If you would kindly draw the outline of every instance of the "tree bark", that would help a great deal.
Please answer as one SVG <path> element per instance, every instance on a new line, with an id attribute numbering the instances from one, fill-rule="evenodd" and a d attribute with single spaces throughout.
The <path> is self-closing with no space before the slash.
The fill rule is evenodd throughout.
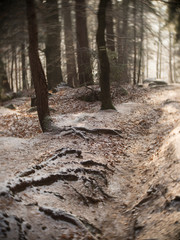
<path id="1" fill-rule="evenodd" d="M 173 69 L 172 64 L 172 34 L 169 30 L 169 82 L 172 83 L 174 82 L 173 76 L 173 72 L 172 67 Z"/>
<path id="2" fill-rule="evenodd" d="M 112 1 L 109 1 L 108 3 L 106 17 L 106 27 L 107 43 L 107 48 L 113 52 L 115 51 L 115 46 L 114 31 L 113 15 L 113 8 Z"/>
<path id="3" fill-rule="evenodd" d="M 150 59 L 149 52 L 149 42 L 148 35 L 146 32 L 146 78 L 150 77 L 149 76 L 149 57 Z"/>
<path id="4" fill-rule="evenodd" d="M 57 0 L 47 0 L 46 3 L 46 11 L 47 9 L 46 16 L 46 47 L 45 51 L 46 59 L 47 77 L 48 83 L 48 89 L 51 89 L 55 87 L 61 82 L 63 81 L 61 67 L 61 61 L 60 40 L 60 27 L 58 9 L 58 4 Z"/>
<path id="5" fill-rule="evenodd" d="M 27 77 L 26 72 L 26 63 L 25 48 L 25 43 L 23 43 L 25 42 L 21 43 L 21 58 L 22 72 L 22 80 L 23 90 L 26 89 L 27 89 L 27 80 L 26 75 Z"/>
<path id="6" fill-rule="evenodd" d="M 43 132 L 49 131 L 51 121 L 49 117 L 50 116 L 48 104 L 48 93 L 45 75 L 42 66 L 39 56 L 38 51 L 38 33 L 36 16 L 34 0 L 26 0 L 27 10 L 28 29 L 29 39 L 29 57 L 30 61 L 31 73 L 34 85 L 36 95 L 37 99 L 37 110 L 41 128 Z"/>
<path id="7" fill-rule="evenodd" d="M 118 51 L 118 62 L 120 63 L 121 73 L 120 78 L 120 82 L 124 82 L 127 83 L 131 80 L 130 79 L 128 72 L 128 42 L 127 38 L 128 28 L 128 20 L 129 8 L 129 4 L 130 0 L 123 0 L 122 3 L 122 28 L 119 34 L 120 34 L 119 44 Z"/>
<path id="8" fill-rule="evenodd" d="M 14 65 L 14 47 L 15 46 L 11 45 L 11 53 L 12 51 L 11 56 L 11 70 L 10 74 L 11 82 L 11 88 L 13 92 L 14 90 L 14 83 L 13 79 Z"/>
<path id="9" fill-rule="evenodd" d="M 140 43 L 139 56 L 139 63 L 138 70 L 137 83 L 139 84 L 141 77 L 142 68 L 143 54 L 143 50 L 144 34 L 144 4 L 143 2 L 139 3 L 141 4 L 141 14 L 140 18 L 141 26 L 140 32 L 141 30 L 140 36 L 141 34 L 140 39 L 141 39 Z"/>
<path id="10" fill-rule="evenodd" d="M 86 1 L 84 0 L 76 0 L 75 8 L 76 16 L 76 28 L 77 48 L 77 58 L 78 68 L 79 82 L 80 86 L 85 85 L 89 85 L 93 84 L 93 80 L 92 73 L 89 48 L 88 35 L 87 28 L 86 9 Z"/>
<path id="11" fill-rule="evenodd" d="M 70 0 L 62 0 L 62 5 L 64 21 L 64 27 L 65 43 L 66 57 L 67 75 L 67 82 L 69 86 L 73 87 L 77 86 L 77 74 L 76 69 L 75 54 L 73 36 L 72 26 L 71 13 L 71 7 L 69 1 Z"/>
<path id="12" fill-rule="evenodd" d="M 0 99 L 3 99 L 5 93 L 9 92 L 10 90 L 10 86 L 8 82 L 7 74 L 6 73 L 3 61 L 2 60 L 0 56 Z"/>
<path id="13" fill-rule="evenodd" d="M 137 9 L 136 11 L 137 5 L 137 0 L 133 0 L 134 4 L 133 14 L 134 22 L 133 28 L 134 32 L 134 63 L 133 78 L 133 84 L 136 85 L 136 72 L 137 68 L 136 70 L 137 60 L 137 55 L 136 42 L 137 38 L 136 40 L 137 36 L 136 37 L 137 33 L 136 28 L 137 22 L 137 18 L 136 20 L 137 16 Z"/>
<path id="14" fill-rule="evenodd" d="M 14 52 L 15 56 L 14 54 L 15 66 L 15 81 L 16 87 L 16 91 L 17 93 L 19 89 L 18 84 L 18 73 L 17 60 L 17 56 L 16 47 L 14 48 Z"/>
<path id="15" fill-rule="evenodd" d="M 102 111 L 104 109 L 115 109 L 113 105 L 111 100 L 110 87 L 110 78 L 109 80 L 110 73 L 110 69 L 109 60 L 107 55 L 105 38 L 106 18 L 106 11 L 107 5 L 110 0 L 101 0 L 99 4 L 98 17 L 98 27 L 96 37 L 97 44 L 98 50 L 99 59 L 100 69 L 100 77 L 101 97 L 101 103 L 102 103 L 101 107 Z"/>

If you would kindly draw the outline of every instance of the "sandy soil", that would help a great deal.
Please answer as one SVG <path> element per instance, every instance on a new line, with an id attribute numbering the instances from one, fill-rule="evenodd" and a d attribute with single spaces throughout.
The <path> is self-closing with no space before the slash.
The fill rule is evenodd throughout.
<path id="1" fill-rule="evenodd" d="M 66 93 L 50 97 L 50 103 L 59 99 L 59 106 L 54 106 L 56 112 L 52 114 L 55 124 L 60 127 L 85 127 L 89 129 L 104 128 L 121 130 L 121 135 L 83 133 L 81 135 L 74 131 L 51 134 L 41 134 L 36 126 L 37 117 L 34 112 L 30 117 L 30 121 L 27 112 L 30 100 L 24 98 L 21 104 L 17 104 L 16 110 L 7 110 L 1 106 L 0 111 L 1 118 L 0 157 L 0 185 L 1 189 L 0 196 L 0 239 L 8 239 L 12 240 L 21 239 L 33 240 L 38 239 L 46 240 L 57 239 L 78 239 L 124 240 L 133 239 L 142 240 L 146 239 L 171 240 L 180 240 L 180 207 L 179 176 L 180 152 L 179 148 L 180 134 L 179 118 L 180 114 L 180 88 L 178 85 L 154 89 L 134 89 L 128 97 L 123 99 L 118 98 L 118 93 L 114 101 L 117 111 L 99 111 L 99 103 L 85 103 L 75 99 L 77 92 L 71 90 L 69 99 L 65 99 Z M 29 136 L 28 128 L 35 132 Z M 18 121 L 14 119 L 16 114 L 18 114 Z M 22 120 L 21 127 L 17 122 Z M 22 131 L 23 126 L 27 132 Z"/>

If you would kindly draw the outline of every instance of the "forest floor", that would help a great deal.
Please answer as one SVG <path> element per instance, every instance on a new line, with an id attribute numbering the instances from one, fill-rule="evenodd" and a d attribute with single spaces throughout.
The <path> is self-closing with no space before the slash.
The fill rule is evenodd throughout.
<path id="1" fill-rule="evenodd" d="M 30 100 L 28 96 L 12 100 L 4 104 L 12 104 L 16 107 L 13 111 L 4 106 L 0 106 L 0 239 L 17 240 L 91 240 L 95 239 L 104 240 L 180 240 L 180 149 L 178 145 L 180 141 L 180 85 L 152 88 L 133 88 L 129 86 L 124 86 L 128 93 L 117 87 L 112 89 L 113 95 L 113 101 L 117 110 L 100 111 L 100 101 L 86 102 L 78 98 L 90 94 L 91 90 L 84 88 L 77 89 L 61 88 L 57 93 L 53 93 L 49 99 L 53 121 L 63 131 L 54 133 L 41 133 L 38 123 L 37 114 L 30 109 Z"/>

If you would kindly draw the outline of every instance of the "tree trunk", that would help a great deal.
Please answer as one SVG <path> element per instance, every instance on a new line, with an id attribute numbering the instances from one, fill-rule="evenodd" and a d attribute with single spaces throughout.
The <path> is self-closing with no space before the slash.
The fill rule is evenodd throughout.
<path id="1" fill-rule="evenodd" d="M 27 10 L 28 29 L 29 39 L 29 57 L 30 61 L 31 73 L 35 89 L 36 96 L 37 100 L 37 107 L 38 115 L 41 127 L 43 132 L 48 131 L 49 131 L 51 121 L 49 117 L 50 116 L 49 112 L 48 101 L 48 93 L 46 81 L 44 72 L 41 63 L 38 52 L 38 33 L 36 16 L 34 0 L 26 0 Z"/>
<path id="2" fill-rule="evenodd" d="M 118 60 L 120 64 L 121 72 L 120 78 L 120 82 L 124 82 L 127 83 L 131 80 L 130 79 L 128 72 L 128 42 L 127 38 L 128 28 L 128 22 L 129 4 L 130 0 L 123 0 L 122 3 L 122 28 L 120 34 L 120 39 L 119 44 L 120 44 L 118 52 Z"/>
<path id="3" fill-rule="evenodd" d="M 162 42 L 160 42 L 160 46 L 159 55 L 160 53 L 159 60 L 159 74 L 158 78 L 162 79 L 161 78 L 162 70 Z"/>
<path id="4" fill-rule="evenodd" d="M 0 99 L 3 99 L 5 93 L 9 92 L 10 90 L 10 86 L 8 82 L 7 74 L 6 73 L 3 61 L 2 60 L 0 56 Z"/>
<path id="5" fill-rule="evenodd" d="M 177 70 L 176 66 L 176 62 L 177 62 L 176 58 L 176 54 L 173 54 L 173 73 L 174 83 L 178 82 L 177 81 L 177 79 L 176 68 Z"/>
<path id="6" fill-rule="evenodd" d="M 116 6 L 116 27 L 117 43 L 117 56 L 118 62 L 120 62 L 121 56 L 122 55 L 121 52 L 121 45 L 122 47 L 121 40 L 121 27 L 120 25 L 121 21 L 120 16 L 122 15 L 120 6 L 120 2 L 117 0 L 114 2 L 116 3 L 115 8 Z"/>
<path id="7" fill-rule="evenodd" d="M 134 27 L 134 63 L 133 78 L 133 84 L 136 85 L 136 72 L 137 56 L 136 41 L 137 34 L 136 29 L 137 21 L 136 16 L 137 18 L 136 14 L 137 15 L 136 7 L 137 9 L 137 3 L 136 1 L 138 0 L 133 0 L 134 4 L 133 14 L 134 22 L 133 29 Z"/>
<path id="8" fill-rule="evenodd" d="M 149 43 L 148 34 L 146 34 L 146 78 L 150 77 L 149 76 L 149 57 L 150 59 L 149 54 Z"/>
<path id="9" fill-rule="evenodd" d="M 27 80 L 26 75 L 27 77 L 26 72 L 26 63 L 25 48 L 25 44 L 24 41 L 21 45 L 21 58 L 22 72 L 22 82 L 23 90 L 26 89 L 27 89 Z"/>
<path id="10" fill-rule="evenodd" d="M 110 73 L 110 69 L 109 60 L 107 55 L 105 38 L 106 18 L 106 11 L 107 5 L 110 0 L 100 0 L 100 2 L 98 12 L 98 26 L 96 38 L 98 50 L 99 59 L 100 67 L 100 77 L 101 97 L 101 103 L 102 101 L 101 109 L 115 109 L 113 105 L 112 104 L 110 90 L 110 78 L 109 80 Z"/>
<path id="11" fill-rule="evenodd" d="M 172 83 L 174 82 L 173 78 L 172 63 L 172 34 L 169 30 L 169 82 Z"/>
<path id="12" fill-rule="evenodd" d="M 16 91 L 17 93 L 19 89 L 18 88 L 18 74 L 17 61 L 17 55 L 16 48 L 14 48 L 14 52 L 15 56 L 14 54 L 15 66 L 15 81 L 16 87 Z"/>
<path id="13" fill-rule="evenodd" d="M 138 70 L 137 83 L 139 84 L 141 76 L 142 69 L 143 53 L 143 49 L 144 33 L 144 4 L 145 3 L 141 2 L 141 21 L 140 19 L 141 25 L 141 34 L 140 38 L 141 38 L 140 44 L 139 55 L 139 63 Z"/>
<path id="14" fill-rule="evenodd" d="M 93 84 L 93 80 L 92 73 L 89 48 L 88 35 L 87 28 L 86 9 L 86 1 L 84 0 L 76 0 L 75 10 L 76 14 L 76 28 L 77 48 L 77 58 L 78 68 L 79 82 L 80 86 L 84 85 L 88 85 Z"/>
<path id="15" fill-rule="evenodd" d="M 18 57 L 18 80 L 19 90 L 22 90 L 22 78 L 21 80 L 22 73 L 21 75 L 22 71 L 21 60 L 21 55 L 19 52 Z"/>
<path id="16" fill-rule="evenodd" d="M 157 49 L 157 53 L 156 68 L 156 78 L 158 79 L 161 74 L 160 71 L 160 65 L 161 51 L 160 52 L 161 46 L 161 27 L 160 18 L 159 20 L 159 25 L 158 38 Z"/>
<path id="17" fill-rule="evenodd" d="M 114 31 L 113 14 L 113 10 L 112 1 L 109 1 L 108 3 L 106 15 L 106 31 L 107 41 L 106 39 L 107 43 L 107 48 L 113 52 L 115 51 L 115 46 Z"/>
<path id="18" fill-rule="evenodd" d="M 75 54 L 73 36 L 72 26 L 71 13 L 71 7 L 69 1 L 70 0 L 62 0 L 62 5 L 64 20 L 64 27 L 65 43 L 66 57 L 67 75 L 67 81 L 68 85 L 72 87 L 77 86 L 77 75 L 76 71 Z"/>
<path id="19" fill-rule="evenodd" d="M 11 49 L 11 53 L 12 51 L 11 56 L 12 56 L 11 59 L 11 69 L 10 73 L 11 83 L 11 88 L 13 92 L 14 90 L 14 80 L 13 82 L 14 78 L 13 80 L 14 65 L 14 47 L 12 44 Z"/>
<path id="20" fill-rule="evenodd" d="M 62 76 L 61 65 L 61 61 L 60 40 L 60 27 L 58 9 L 58 5 L 57 0 L 47 0 L 46 3 L 46 11 L 47 9 L 46 16 L 46 48 L 45 52 L 46 58 L 47 78 L 48 82 L 48 88 L 51 89 L 57 86 L 63 80 Z"/>

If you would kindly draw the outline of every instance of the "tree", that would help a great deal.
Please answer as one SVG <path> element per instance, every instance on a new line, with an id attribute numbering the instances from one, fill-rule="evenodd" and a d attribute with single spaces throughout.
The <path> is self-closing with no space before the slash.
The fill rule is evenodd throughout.
<path id="1" fill-rule="evenodd" d="M 106 27 L 107 43 L 107 48 L 113 52 L 115 51 L 115 46 L 114 31 L 113 14 L 113 8 L 112 1 L 109 1 L 108 3 L 106 15 Z"/>
<path id="2" fill-rule="evenodd" d="M 89 45 L 88 38 L 87 26 L 86 11 L 86 1 L 84 0 L 76 0 L 75 4 L 76 22 L 76 26 L 77 54 L 78 73 L 79 77 L 79 82 L 80 86 L 84 85 L 88 85 L 93 84 L 93 80 L 92 73 L 90 57 Z"/>
<path id="3" fill-rule="evenodd" d="M 42 66 L 39 56 L 38 51 L 38 33 L 36 16 L 34 0 L 26 0 L 26 4 L 27 16 L 28 24 L 29 46 L 29 57 L 30 61 L 31 73 L 34 85 L 37 101 L 37 110 L 41 128 L 43 132 L 49 131 L 51 122 L 48 104 L 48 93 L 45 75 Z"/>
<path id="4" fill-rule="evenodd" d="M 169 30 L 169 79 L 170 83 L 173 83 L 174 81 L 173 77 L 173 73 L 172 58 L 172 34 Z"/>
<path id="5" fill-rule="evenodd" d="M 1 58 L 0 59 L 0 100 L 4 98 L 5 97 L 4 94 L 10 91 L 10 87 L 8 81 L 6 72 L 4 66 L 4 64 Z"/>
<path id="6" fill-rule="evenodd" d="M 169 16 L 169 20 L 170 22 L 174 22 L 176 27 L 176 34 L 177 32 L 176 39 L 179 40 L 180 40 L 180 11 L 179 13 L 180 9 L 180 4 L 179 0 L 170 0 L 168 1 L 169 5 L 168 3 Z"/>
<path id="7" fill-rule="evenodd" d="M 134 45 L 133 43 L 134 47 L 134 62 L 133 77 L 133 83 L 135 86 L 136 82 L 136 72 L 137 68 L 136 70 L 137 65 L 136 67 L 137 63 L 137 41 L 136 43 L 137 39 L 137 28 L 136 30 L 137 24 L 137 0 L 133 0 L 133 6 L 134 4 L 133 8 L 134 6 L 133 11 L 133 18 L 134 22 L 133 26 L 134 34 Z"/>
<path id="8" fill-rule="evenodd" d="M 140 23 L 141 21 L 140 34 L 140 40 L 139 55 L 138 71 L 137 79 L 137 83 L 139 84 L 141 75 L 141 72 L 143 60 L 143 50 L 144 34 L 144 3 L 142 0 L 140 3 L 140 21 L 141 19 Z"/>
<path id="9" fill-rule="evenodd" d="M 110 69 L 109 60 L 107 54 L 105 38 L 106 18 L 106 10 L 108 2 L 112 0 L 100 0 L 98 12 L 98 27 L 97 31 L 96 38 L 97 43 L 99 60 L 100 68 L 100 77 L 101 97 L 101 108 L 102 110 L 109 109 L 115 109 L 112 103 L 110 91 L 110 81 L 109 77 L 110 73 Z"/>
<path id="10" fill-rule="evenodd" d="M 129 82 L 128 65 L 128 54 L 129 56 L 128 49 L 128 38 L 127 40 L 128 31 L 129 25 L 128 27 L 129 10 L 129 6 L 130 0 L 122 0 L 122 24 L 121 29 L 119 29 L 118 40 L 118 61 L 120 65 L 121 72 L 120 77 L 120 82 Z M 119 21 L 118 24 L 118 25 L 120 25 Z M 118 27 L 119 28 L 120 28 L 119 26 Z"/>
<path id="11" fill-rule="evenodd" d="M 77 76 L 75 58 L 75 54 L 73 36 L 72 26 L 71 13 L 71 7 L 69 1 L 70 0 L 62 0 L 62 6 L 64 21 L 64 31 L 65 43 L 66 57 L 67 75 L 67 81 L 68 85 L 72 87 L 77 86 Z"/>
<path id="12" fill-rule="evenodd" d="M 22 75 L 23 89 L 27 89 L 27 85 L 26 70 L 26 63 L 25 48 L 25 44 L 23 41 L 21 44 L 21 55 L 22 69 Z"/>
<path id="13" fill-rule="evenodd" d="M 46 16 L 46 47 L 45 51 L 46 59 L 47 72 L 48 88 L 51 89 L 57 86 L 63 80 L 62 76 L 61 65 L 61 61 L 60 40 L 60 27 L 58 9 L 58 4 L 57 0 L 47 0 L 46 3 L 46 11 L 47 9 Z"/>

